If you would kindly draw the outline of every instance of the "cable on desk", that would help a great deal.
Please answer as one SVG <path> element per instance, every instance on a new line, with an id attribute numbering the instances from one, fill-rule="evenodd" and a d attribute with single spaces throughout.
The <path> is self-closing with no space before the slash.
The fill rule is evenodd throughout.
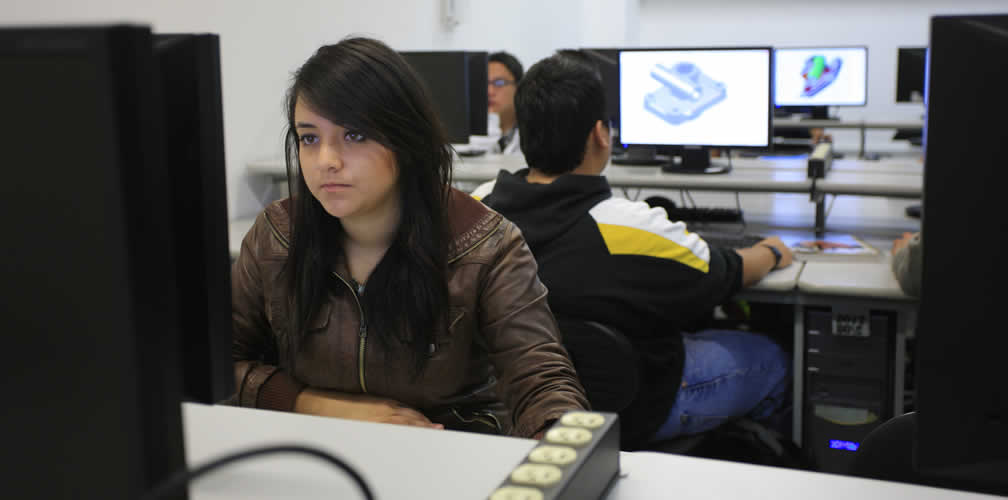
<path id="1" fill-rule="evenodd" d="M 192 469 L 184 469 L 177 472 L 157 485 L 143 497 L 143 500 L 156 500 L 167 496 L 201 476 L 216 469 L 235 462 L 262 455 L 286 453 L 304 454 L 316 457 L 328 462 L 347 473 L 353 480 L 368 500 L 374 500 L 374 495 L 364 479 L 357 471 L 340 459 L 320 449 L 298 445 L 277 445 L 249 449 L 233 453 L 216 459 Z"/>

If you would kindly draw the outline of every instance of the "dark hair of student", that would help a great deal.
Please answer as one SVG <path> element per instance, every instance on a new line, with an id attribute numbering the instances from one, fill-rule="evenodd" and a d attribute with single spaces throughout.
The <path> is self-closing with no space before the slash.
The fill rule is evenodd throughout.
<path id="1" fill-rule="evenodd" d="M 488 58 L 488 62 L 496 62 L 504 65 L 507 70 L 511 73 L 514 78 L 515 82 L 519 82 L 523 76 L 523 67 L 517 58 L 508 52 L 501 51 L 489 54 Z"/>
<path id="2" fill-rule="evenodd" d="M 360 299 L 370 338 L 375 338 L 388 350 L 396 343 L 404 344 L 413 355 L 412 367 L 418 375 L 423 370 L 436 329 L 445 328 L 449 301 L 446 270 L 449 238 L 446 206 L 450 191 L 452 158 L 449 144 L 421 80 L 397 53 L 380 41 L 364 38 L 347 38 L 334 45 L 323 46 L 297 70 L 287 96 L 288 127 L 284 141 L 291 202 L 292 237 L 284 273 L 294 310 L 287 342 L 287 357 L 290 364 L 310 332 L 310 325 L 328 296 L 353 292 L 332 273 L 334 264 L 342 253 L 343 228 L 338 218 L 330 216 L 309 190 L 300 169 L 299 140 L 295 126 L 295 105 L 299 97 L 314 112 L 335 124 L 357 131 L 393 151 L 397 166 L 402 211 L 400 224 L 390 248 L 370 275 Z"/>
<path id="3" fill-rule="evenodd" d="M 606 107 L 604 89 L 597 68 L 583 58 L 564 53 L 559 53 L 536 63 L 531 67 L 517 87 L 514 99 L 522 151 L 529 166 L 545 173 L 554 175 L 570 172 L 583 161 L 588 134 L 600 119 L 606 124 Z"/>

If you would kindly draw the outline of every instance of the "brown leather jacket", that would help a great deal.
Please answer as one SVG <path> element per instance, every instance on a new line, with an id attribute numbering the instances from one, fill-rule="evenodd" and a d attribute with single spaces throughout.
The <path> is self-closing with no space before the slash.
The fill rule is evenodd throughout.
<path id="1" fill-rule="evenodd" d="M 232 268 L 233 310 L 233 351 L 238 387 L 237 398 L 239 405 L 291 411 L 298 392 L 306 386 L 352 393 L 365 392 L 399 401 L 426 414 L 433 421 L 449 428 L 479 430 L 468 424 L 483 423 L 485 430 L 529 437 L 568 410 L 589 408 L 586 397 L 559 336 L 555 321 L 547 305 L 546 290 L 538 278 L 535 260 L 516 226 L 466 194 L 453 190 L 450 211 L 454 237 L 449 255 L 450 325 L 447 334 L 435 339 L 425 371 L 416 379 L 406 367 L 389 367 L 382 361 L 396 358 L 394 353 L 382 353 L 380 343 L 367 339 L 355 293 L 330 298 L 311 325 L 325 334 L 310 336 L 294 364 L 297 370 L 292 374 L 284 361 L 282 336 L 288 332 L 289 303 L 278 275 L 286 260 L 290 229 L 287 199 L 269 205 L 243 240 L 240 256 Z M 348 276 L 344 262 L 335 273 L 342 278 Z"/>

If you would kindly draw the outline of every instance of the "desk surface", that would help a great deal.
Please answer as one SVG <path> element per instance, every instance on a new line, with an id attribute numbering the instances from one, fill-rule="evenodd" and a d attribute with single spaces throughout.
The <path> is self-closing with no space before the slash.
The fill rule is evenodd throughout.
<path id="1" fill-rule="evenodd" d="M 876 258 L 867 260 L 825 260 L 807 261 L 797 283 L 798 289 L 804 293 L 891 299 L 912 301 L 917 300 L 904 294 L 891 270 L 891 254 L 886 250 Z"/>
<path id="2" fill-rule="evenodd" d="M 187 403 L 182 406 L 187 464 L 191 467 L 230 452 L 271 444 L 300 444 L 320 448 L 341 458 L 361 473 L 379 499 L 484 499 L 537 443 L 531 440 L 298 415 L 279 412 Z M 804 500 L 812 496 L 823 499 L 878 498 L 916 500 L 992 500 L 998 497 L 951 490 L 656 453 L 621 453 L 622 475 L 606 498 L 611 499 L 747 499 Z M 189 497 L 195 500 L 299 498 L 362 498 L 344 472 L 314 458 L 291 455 L 274 455 L 244 461 L 215 471 L 192 484 Z"/>

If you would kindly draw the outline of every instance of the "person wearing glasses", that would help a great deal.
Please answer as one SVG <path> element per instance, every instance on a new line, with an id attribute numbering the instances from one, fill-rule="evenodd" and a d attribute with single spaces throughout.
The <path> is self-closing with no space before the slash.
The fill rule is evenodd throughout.
<path id="1" fill-rule="evenodd" d="M 520 153 L 520 142 L 514 103 L 515 89 L 523 74 L 523 67 L 516 57 L 509 53 L 501 51 L 490 54 L 488 58 L 488 111 L 497 115 L 501 133 L 493 152 L 507 154 Z"/>

